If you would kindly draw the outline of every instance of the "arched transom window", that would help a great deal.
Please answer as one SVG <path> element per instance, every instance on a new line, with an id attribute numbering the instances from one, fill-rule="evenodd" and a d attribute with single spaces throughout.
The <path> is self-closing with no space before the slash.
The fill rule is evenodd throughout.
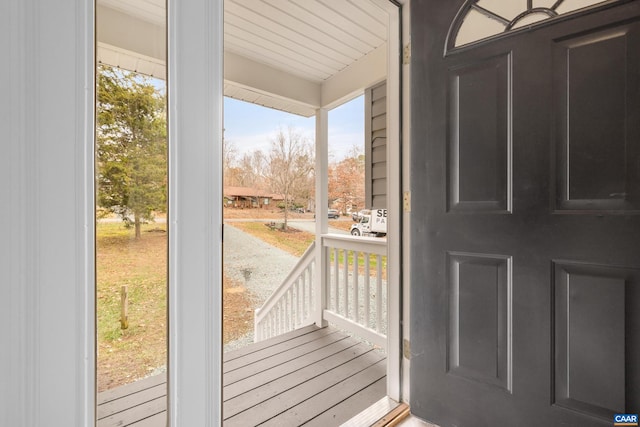
<path id="1" fill-rule="evenodd" d="M 615 1 L 591 0 L 467 0 L 458 13 L 450 29 L 447 41 L 447 50 L 462 46 L 513 30 L 528 27 L 542 21 L 553 18 L 591 6 L 602 3 L 611 3 Z"/>

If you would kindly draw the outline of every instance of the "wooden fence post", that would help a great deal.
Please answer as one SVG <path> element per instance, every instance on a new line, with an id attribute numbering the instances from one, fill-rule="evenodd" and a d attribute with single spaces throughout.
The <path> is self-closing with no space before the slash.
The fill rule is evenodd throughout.
<path id="1" fill-rule="evenodd" d="M 128 322 L 128 295 L 127 286 L 123 285 L 121 288 L 121 317 L 120 321 L 121 325 L 121 329 L 123 330 L 127 329 L 129 325 Z"/>

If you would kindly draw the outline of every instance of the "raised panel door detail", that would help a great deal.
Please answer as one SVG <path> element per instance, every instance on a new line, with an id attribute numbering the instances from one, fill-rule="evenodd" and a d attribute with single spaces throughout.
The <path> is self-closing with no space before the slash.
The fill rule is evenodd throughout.
<path id="1" fill-rule="evenodd" d="M 556 43 L 554 62 L 554 96 L 556 100 L 557 175 L 556 208 L 561 211 L 601 211 L 612 210 L 630 212 L 640 210 L 639 196 L 640 176 L 637 162 L 640 155 L 638 83 L 640 71 L 638 57 L 637 26 L 624 26 L 573 38 Z"/>
<path id="2" fill-rule="evenodd" d="M 625 376 L 633 383 L 634 375 L 625 375 L 639 359 L 632 352 L 638 349 L 638 332 L 631 324 L 631 311 L 638 302 L 638 289 L 640 270 L 561 261 L 554 264 L 554 341 L 555 345 L 554 364 L 554 404 L 610 420 L 613 414 L 633 410 L 632 401 L 636 397 L 626 392 L 634 387 L 626 383 Z"/>
<path id="3" fill-rule="evenodd" d="M 451 69 L 449 77 L 448 188 L 448 203 L 450 211 L 461 211 L 509 213 L 511 208 L 511 62 L 509 53 L 472 65 Z"/>
<path id="4" fill-rule="evenodd" d="M 511 390 L 510 374 L 511 336 L 511 258 L 506 256 L 460 253 L 450 252 L 447 257 L 449 270 L 449 353 L 448 367 L 449 373 Z"/>

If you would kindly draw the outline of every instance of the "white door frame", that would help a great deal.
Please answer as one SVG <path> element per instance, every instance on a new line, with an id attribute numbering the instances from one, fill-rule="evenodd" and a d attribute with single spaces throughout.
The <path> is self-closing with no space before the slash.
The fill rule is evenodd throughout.
<path id="1" fill-rule="evenodd" d="M 386 11 L 389 17 L 387 28 L 387 83 L 386 87 L 387 129 L 387 194 L 388 226 L 390 231 L 387 235 L 387 251 L 388 255 L 387 276 L 388 289 L 387 300 L 388 325 L 387 330 L 387 396 L 398 401 L 402 398 L 401 382 L 402 365 L 401 349 L 402 335 L 401 327 L 402 301 L 402 269 L 401 248 L 402 244 L 401 227 L 402 222 L 401 195 L 401 164 L 400 160 L 401 128 L 401 112 L 400 108 L 401 96 L 400 56 L 401 36 L 401 9 L 389 0 L 373 0 L 373 2 Z"/>
<path id="2" fill-rule="evenodd" d="M 0 424 L 32 427 L 44 425 L 84 426 L 92 424 L 95 416 L 95 309 L 94 232 L 95 228 L 94 179 L 94 0 L 60 0 L 53 2 L 34 0 L 5 0 L 0 3 L 0 54 L 4 60 L 0 72 L 0 193 L 0 322 Z"/>

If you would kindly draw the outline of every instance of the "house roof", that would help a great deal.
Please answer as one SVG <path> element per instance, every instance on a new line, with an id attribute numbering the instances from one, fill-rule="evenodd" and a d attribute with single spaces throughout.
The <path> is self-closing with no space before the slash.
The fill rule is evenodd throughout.
<path id="1" fill-rule="evenodd" d="M 271 197 L 271 194 L 265 191 L 249 187 L 224 186 L 223 191 L 224 196 L 233 197 Z"/>
<path id="2" fill-rule="evenodd" d="M 272 193 L 258 189 L 253 188 L 249 187 L 225 186 L 223 189 L 223 193 L 225 197 L 257 197 L 270 198 L 274 200 L 284 200 L 284 196 L 280 194 Z"/>
<path id="3" fill-rule="evenodd" d="M 365 88 L 385 79 L 386 74 L 387 36 L 387 13 L 379 6 L 387 0 L 344 0 L 337 2 L 322 0 L 224 0 L 224 49 L 225 77 L 224 92 L 226 96 L 308 117 L 319 107 L 331 108 L 361 93 Z M 98 61 L 164 79 L 166 58 L 165 15 L 165 0 L 98 0 L 97 17 Z"/>

